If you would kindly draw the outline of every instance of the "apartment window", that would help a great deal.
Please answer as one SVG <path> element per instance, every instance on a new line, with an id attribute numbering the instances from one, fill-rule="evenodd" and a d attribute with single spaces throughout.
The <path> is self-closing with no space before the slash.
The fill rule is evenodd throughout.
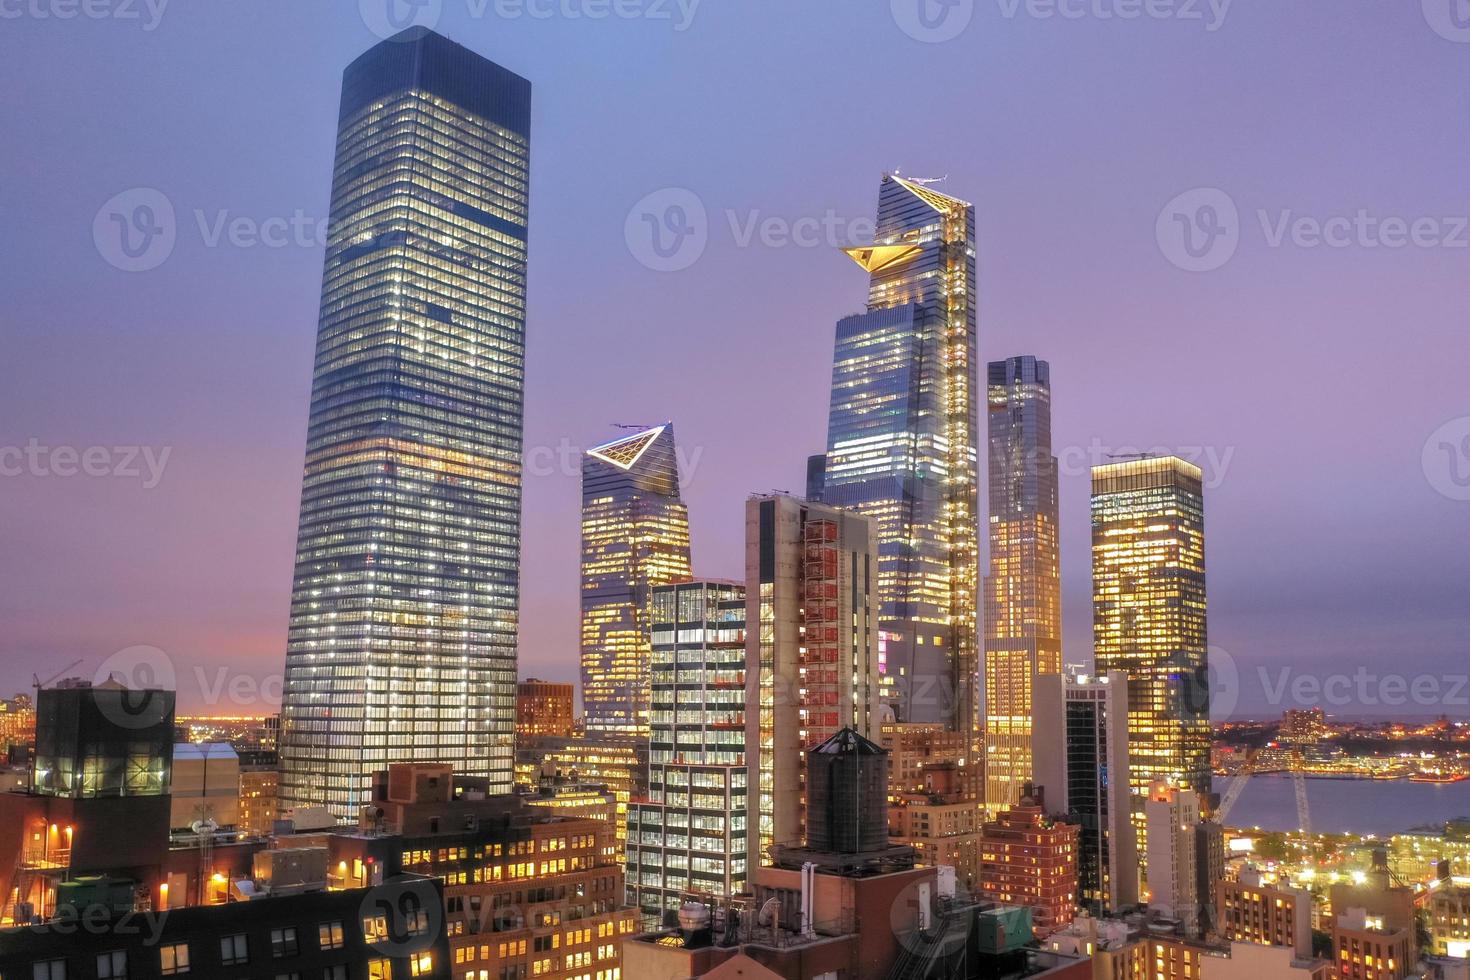
<path id="1" fill-rule="evenodd" d="M 388 958 L 369 960 L 368 967 L 368 980 L 393 980 L 392 964 Z"/>
<path id="2" fill-rule="evenodd" d="M 162 975 L 178 975 L 190 973 L 190 959 L 188 943 L 178 943 L 163 946 L 160 950 L 160 971 Z"/>
<path id="3" fill-rule="evenodd" d="M 248 945 L 247 936 L 243 934 L 221 937 L 220 944 L 220 953 L 222 965 L 231 966 L 244 964 L 248 962 Z"/>
<path id="4" fill-rule="evenodd" d="M 319 927 L 319 945 L 322 950 L 333 950 L 341 948 L 345 945 L 343 924 L 340 920 L 328 923 L 322 923 Z"/>
<path id="5" fill-rule="evenodd" d="M 33 963 L 33 980 L 66 980 L 66 960 L 58 959 L 59 960 L 42 961 Z"/>
<path id="6" fill-rule="evenodd" d="M 99 954 L 96 959 L 97 973 L 99 980 L 127 980 L 127 956 L 126 951 L 119 950 Z"/>
<path id="7" fill-rule="evenodd" d="M 410 961 L 411 977 L 431 976 L 434 971 L 434 965 L 432 953 L 428 952 L 424 952 L 413 955 Z"/>
<path id="8" fill-rule="evenodd" d="M 337 965 L 326 967 L 323 972 L 323 980 L 348 980 L 349 975 L 347 965 Z"/>
<path id="9" fill-rule="evenodd" d="M 278 974 L 275 976 L 275 980 L 302 980 L 300 973 L 296 972 L 290 972 L 292 973 Z"/>
<path id="10" fill-rule="evenodd" d="M 278 929 L 273 929 L 271 934 L 272 954 L 275 958 L 288 957 L 294 957 L 299 955 L 299 948 L 296 929 L 292 926 Z"/>

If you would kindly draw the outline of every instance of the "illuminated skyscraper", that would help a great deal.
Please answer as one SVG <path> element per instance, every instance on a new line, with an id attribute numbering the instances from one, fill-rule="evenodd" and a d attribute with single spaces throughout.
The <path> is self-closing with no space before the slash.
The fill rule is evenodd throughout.
<path id="1" fill-rule="evenodd" d="M 1019 802 L 1022 787 L 1033 779 L 1032 708 L 1037 676 L 1061 672 L 1057 461 L 1052 454 L 1049 364 L 1027 355 L 988 364 L 989 573 L 985 580 L 985 804 L 992 813 Z"/>
<path id="2" fill-rule="evenodd" d="M 489 777 L 491 792 L 510 791 L 514 748 L 530 104 L 530 82 L 432 32 L 416 27 L 374 47 L 347 68 L 343 82 L 288 639 L 281 750 L 283 806 L 327 804 L 341 817 L 353 817 L 370 792 L 372 773 L 404 761 L 446 762 L 463 775 Z"/>
<path id="3" fill-rule="evenodd" d="M 729 898 L 743 890 L 747 880 L 746 653 L 746 598 L 744 585 L 707 580 L 655 586 L 652 591 L 652 706 L 647 799 L 628 805 L 627 876 L 628 903 L 638 907 L 646 925 L 654 929 L 675 918 L 687 893 Z"/>
<path id="4" fill-rule="evenodd" d="M 879 533 L 879 584 L 885 693 L 903 722 L 940 722 L 975 733 L 977 656 L 976 615 L 978 570 L 976 408 L 976 256 L 973 206 L 917 181 L 886 175 L 881 183 L 875 245 L 846 251 L 870 276 L 868 311 L 837 323 L 827 453 L 811 462 L 807 486 L 826 504 L 849 508 L 875 519 Z"/>
<path id="5" fill-rule="evenodd" d="M 618 734 L 646 738 L 649 733 L 649 671 L 650 649 L 648 610 L 652 586 L 685 580 L 691 576 L 688 514 L 679 494 L 679 476 L 673 428 L 671 422 L 595 448 L 584 453 L 582 470 L 581 665 L 585 728 L 589 734 Z"/>
<path id="6" fill-rule="evenodd" d="M 1124 671 L 1129 681 L 1130 780 L 1134 797 L 1135 823 L 1140 823 L 1142 802 L 1155 782 L 1207 796 L 1211 792 L 1209 690 L 1208 681 L 1203 507 L 1201 473 L 1195 465 L 1174 456 L 1125 461 L 1092 468 L 1094 643 L 1097 671 Z"/>
<path id="7" fill-rule="evenodd" d="M 877 545 L 875 522 L 858 514 L 782 495 L 753 497 L 746 502 L 747 661 L 746 688 L 746 759 L 759 775 L 750 797 L 752 866 L 764 865 L 772 844 L 794 844 L 803 840 L 806 751 L 847 727 L 872 740 L 880 735 L 878 654 Z"/>

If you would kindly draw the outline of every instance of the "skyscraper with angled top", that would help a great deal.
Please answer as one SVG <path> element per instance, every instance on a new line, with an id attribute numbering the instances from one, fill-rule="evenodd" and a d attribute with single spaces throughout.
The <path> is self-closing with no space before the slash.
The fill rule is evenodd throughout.
<path id="1" fill-rule="evenodd" d="M 531 83 L 432 31 L 415 27 L 375 46 L 346 68 L 342 90 L 289 625 L 281 742 L 283 806 L 327 805 L 340 817 L 353 817 L 370 794 L 372 774 L 399 761 L 442 761 L 466 776 L 489 777 L 491 792 L 510 792 L 513 767 L 518 610 L 529 146 Z"/>
<path id="2" fill-rule="evenodd" d="M 931 183 L 890 174 L 882 178 L 874 245 L 845 250 L 869 275 L 868 311 L 837 323 L 827 453 L 810 461 L 808 487 L 823 503 L 848 508 L 875 519 L 879 530 L 879 592 L 881 600 L 881 658 L 886 698 L 903 722 L 943 722 L 958 730 L 976 733 L 978 531 L 977 527 L 976 370 L 976 249 L 973 205 L 935 190 Z"/>
<path id="3" fill-rule="evenodd" d="M 987 396 L 989 497 L 989 573 L 984 580 L 985 804 L 992 813 L 1019 802 L 1023 786 L 1033 781 L 1032 710 L 1037 677 L 1061 672 L 1057 462 L 1052 453 L 1049 363 L 1028 355 L 988 364 Z"/>
<path id="4" fill-rule="evenodd" d="M 591 734 L 649 737 L 651 639 L 648 617 L 652 586 L 686 580 L 691 576 L 688 513 L 680 497 L 680 482 L 673 425 L 668 423 L 596 447 L 584 453 L 582 466 L 581 667 L 585 729 Z"/>

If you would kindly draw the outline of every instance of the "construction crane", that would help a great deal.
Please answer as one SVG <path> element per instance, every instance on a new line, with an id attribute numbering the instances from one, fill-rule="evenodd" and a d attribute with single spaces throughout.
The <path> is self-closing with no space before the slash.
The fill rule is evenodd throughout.
<path id="1" fill-rule="evenodd" d="M 33 687 L 36 693 L 38 699 L 40 691 L 48 685 L 53 683 L 83 662 L 80 658 L 74 661 L 44 681 L 37 674 L 33 674 Z"/>

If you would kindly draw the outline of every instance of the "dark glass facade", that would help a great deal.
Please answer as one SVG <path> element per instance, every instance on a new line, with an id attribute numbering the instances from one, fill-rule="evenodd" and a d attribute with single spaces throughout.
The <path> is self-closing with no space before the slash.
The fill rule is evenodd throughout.
<path id="1" fill-rule="evenodd" d="M 810 463 L 808 486 L 825 503 L 852 509 L 875 520 L 878 526 L 884 691 L 901 721 L 942 722 L 972 733 L 978 726 L 975 693 L 977 667 L 976 605 L 978 581 L 976 406 L 976 255 L 973 205 L 934 191 L 929 185 L 888 174 L 881 183 L 875 245 L 846 250 L 870 275 L 868 312 L 843 319 L 837 325 L 826 457 Z"/>
<path id="2" fill-rule="evenodd" d="M 435 33 L 417 27 L 369 50 L 344 75 L 291 607 L 281 745 L 283 806 L 328 805 L 341 816 L 353 816 L 369 791 L 371 773 L 399 761 L 444 761 L 464 775 L 489 777 L 492 792 L 510 791 L 514 748 L 526 287 L 530 83 Z"/>
<path id="3" fill-rule="evenodd" d="M 159 689 L 133 690 L 111 681 L 98 685 L 66 685 L 39 691 L 36 704 L 35 791 L 40 795 L 87 799 L 167 795 L 170 789 L 173 754 L 175 693 Z"/>

